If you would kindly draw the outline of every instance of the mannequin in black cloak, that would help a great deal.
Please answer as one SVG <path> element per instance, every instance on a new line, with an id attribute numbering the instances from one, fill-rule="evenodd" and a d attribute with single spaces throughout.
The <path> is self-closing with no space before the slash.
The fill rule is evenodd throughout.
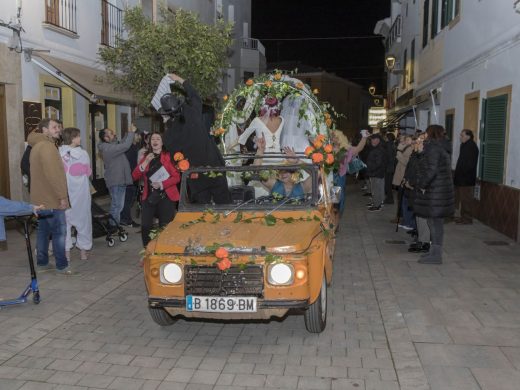
<path id="1" fill-rule="evenodd" d="M 186 99 L 173 94 L 166 94 L 161 99 L 162 108 L 159 113 L 170 117 L 167 122 L 164 137 L 165 146 L 172 156 L 177 152 L 181 152 L 189 162 L 191 167 L 220 167 L 226 164 L 216 144 L 208 132 L 204 128 L 202 116 L 202 101 L 194 87 L 187 81 L 175 74 L 169 74 L 170 78 L 180 84 L 186 93 Z M 213 202 L 217 204 L 231 203 L 231 199 L 225 175 L 212 178 L 194 173 L 187 180 L 190 201 L 194 203 L 209 204 Z"/>

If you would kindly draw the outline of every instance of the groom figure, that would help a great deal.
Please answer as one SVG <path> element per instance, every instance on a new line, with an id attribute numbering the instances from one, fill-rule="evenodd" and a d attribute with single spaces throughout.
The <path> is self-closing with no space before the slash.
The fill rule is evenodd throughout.
<path id="1" fill-rule="evenodd" d="M 166 94 L 161 99 L 164 108 L 159 112 L 170 116 L 167 122 L 164 138 L 165 146 L 172 156 L 177 152 L 181 152 L 189 162 L 191 167 L 203 167 L 207 166 L 216 167 L 224 166 L 225 162 L 217 146 L 204 127 L 202 117 L 202 104 L 200 96 L 191 84 L 175 74 L 169 74 L 170 78 L 182 85 L 186 95 L 185 101 L 177 96 Z M 198 175 L 193 172 L 187 180 L 190 200 L 194 203 L 207 204 L 214 202 L 218 204 L 230 203 L 231 199 L 227 184 L 226 176 L 219 176 L 215 178 L 210 178 L 204 175 Z M 175 107 L 165 108 L 163 102 L 169 98 Z"/>

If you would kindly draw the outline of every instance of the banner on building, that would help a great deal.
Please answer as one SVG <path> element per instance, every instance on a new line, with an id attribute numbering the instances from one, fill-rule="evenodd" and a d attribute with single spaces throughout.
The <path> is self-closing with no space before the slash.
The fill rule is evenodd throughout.
<path id="1" fill-rule="evenodd" d="M 380 122 L 386 120 L 387 116 L 387 112 L 385 108 L 383 107 L 370 107 L 368 111 L 368 125 L 371 127 L 375 127 Z"/>

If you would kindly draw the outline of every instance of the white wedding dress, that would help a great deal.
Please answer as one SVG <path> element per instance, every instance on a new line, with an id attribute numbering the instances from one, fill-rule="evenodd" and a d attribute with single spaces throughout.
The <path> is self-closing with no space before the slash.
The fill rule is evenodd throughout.
<path id="1" fill-rule="evenodd" d="M 257 138 L 265 137 L 266 143 L 265 153 L 275 153 L 279 154 L 282 153 L 281 146 L 280 142 L 284 124 L 284 118 L 280 116 L 281 120 L 280 124 L 274 133 L 270 131 L 262 120 L 258 117 L 255 117 L 249 126 L 239 138 L 238 141 L 241 145 L 245 145 L 250 135 L 254 132 Z M 274 164 L 279 162 L 284 159 L 279 159 L 275 160 L 269 159 L 268 161 Z"/>

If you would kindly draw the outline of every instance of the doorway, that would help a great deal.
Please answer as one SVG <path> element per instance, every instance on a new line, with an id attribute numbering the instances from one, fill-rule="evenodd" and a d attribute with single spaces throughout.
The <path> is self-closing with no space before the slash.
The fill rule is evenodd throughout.
<path id="1" fill-rule="evenodd" d="M 9 172 L 8 143 L 7 131 L 6 110 L 5 85 L 0 83 L 0 195 L 6 197 L 10 197 Z"/>
<path id="2" fill-rule="evenodd" d="M 90 134 L 91 148 L 92 182 L 98 194 L 103 194 L 107 192 L 104 180 L 104 164 L 97 150 L 97 144 L 99 141 L 98 135 L 99 131 L 107 127 L 107 110 L 106 106 L 94 104 L 89 104 L 90 124 L 91 130 Z"/>
<path id="3" fill-rule="evenodd" d="M 475 142 L 478 142 L 479 138 L 479 107 L 480 93 L 481 92 L 478 91 L 465 95 L 464 112 L 464 129 L 468 129 L 473 131 Z"/>

